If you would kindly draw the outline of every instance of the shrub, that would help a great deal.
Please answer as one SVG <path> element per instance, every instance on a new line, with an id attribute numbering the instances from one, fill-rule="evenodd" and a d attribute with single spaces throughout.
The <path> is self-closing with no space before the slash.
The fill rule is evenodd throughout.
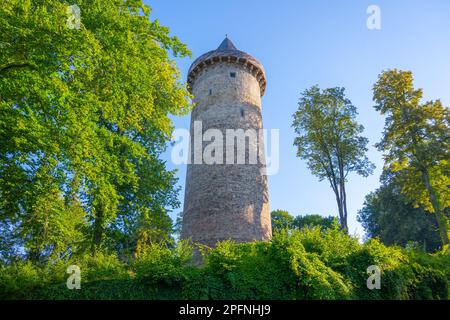
<path id="1" fill-rule="evenodd" d="M 0 298 L 7 298 L 8 295 L 14 292 L 21 290 L 27 290 L 37 286 L 42 285 L 43 280 L 43 275 L 40 269 L 29 261 L 22 261 L 9 265 L 0 265 Z"/>
<path id="2" fill-rule="evenodd" d="M 141 251 L 133 264 L 133 269 L 136 274 L 136 278 L 139 280 L 148 282 L 152 284 L 163 283 L 170 285 L 180 282 L 186 278 L 184 275 L 185 269 L 189 268 L 193 255 L 192 249 L 186 242 L 180 241 L 174 248 L 170 248 L 164 243 L 154 243 L 149 245 L 146 249 Z"/>
<path id="3" fill-rule="evenodd" d="M 441 251 L 434 254 L 429 254 L 417 249 L 411 249 L 406 251 L 406 252 L 409 257 L 411 267 L 415 275 L 415 279 L 411 284 L 409 288 L 409 299 L 447 299 L 450 295 L 450 251 Z"/>
<path id="4" fill-rule="evenodd" d="M 119 260 L 116 254 L 110 254 L 98 252 L 94 255 L 87 254 L 72 259 L 66 264 L 66 268 L 70 265 L 79 265 L 81 272 L 81 276 L 82 282 L 86 282 L 104 280 L 120 280 L 129 278 L 128 268 L 124 263 Z"/>
<path id="5" fill-rule="evenodd" d="M 354 290 L 353 294 L 354 298 L 363 299 L 403 299 L 407 298 L 406 287 L 412 275 L 407 265 L 408 259 L 401 250 L 400 248 L 390 247 L 385 247 L 382 243 L 375 239 L 371 239 L 364 244 L 356 251 L 347 257 L 347 267 L 344 273 L 354 286 Z M 367 268 L 372 265 L 378 266 L 381 270 L 381 290 L 369 290 L 366 285 L 368 276 Z"/>
<path id="6" fill-rule="evenodd" d="M 296 232 L 292 235 L 286 231 L 281 233 L 271 242 L 259 242 L 236 244 L 230 241 L 220 242 L 218 246 L 207 255 L 204 267 L 194 281 L 189 282 L 186 296 L 190 298 L 233 299 L 341 299 L 349 297 L 350 289 L 344 282 L 341 276 L 321 262 L 317 253 L 307 253 L 301 242 L 300 233 Z M 194 291 L 201 287 L 199 296 Z"/>
<path id="7" fill-rule="evenodd" d="M 274 262 L 281 261 L 289 266 L 289 270 L 284 270 L 284 272 L 290 272 L 295 276 L 297 284 L 301 293 L 297 298 L 304 299 L 344 299 L 349 297 L 351 287 L 346 283 L 343 277 L 328 266 L 321 260 L 321 255 L 327 250 L 325 242 L 319 242 L 317 246 L 312 246 L 311 238 L 320 235 L 320 229 L 316 228 L 312 230 L 308 229 L 301 231 L 294 231 L 291 235 L 288 231 L 283 231 L 274 238 L 272 246 L 274 251 L 278 256 Z"/>
<path id="8" fill-rule="evenodd" d="M 206 258 L 202 283 L 209 290 L 203 290 L 204 294 L 212 299 L 292 299 L 296 297 L 296 287 L 294 283 L 295 278 L 291 272 L 287 272 L 283 265 L 279 264 L 270 243 L 266 242 L 259 242 L 236 244 L 230 241 L 226 241 L 218 244 L 216 248 L 210 252 Z"/>
<path id="9" fill-rule="evenodd" d="M 185 242 L 179 242 L 173 247 L 155 243 L 149 245 L 130 261 L 121 261 L 116 255 L 103 253 L 73 257 L 69 259 L 49 261 L 44 265 L 35 265 L 29 261 L 20 261 L 13 264 L 0 266 L 0 299 L 7 299 L 448 299 L 450 278 L 450 256 L 448 251 L 431 254 L 412 248 L 387 247 L 374 238 L 361 245 L 358 240 L 343 233 L 337 229 L 304 228 L 300 230 L 283 230 L 275 234 L 272 241 L 237 244 L 226 240 L 204 254 L 202 265 L 196 264 L 197 252 Z M 68 290 L 65 282 L 68 276 L 65 269 L 74 263 L 81 268 L 82 290 Z M 381 268 L 381 290 L 369 290 L 366 285 L 368 276 L 367 269 L 371 264 Z"/>

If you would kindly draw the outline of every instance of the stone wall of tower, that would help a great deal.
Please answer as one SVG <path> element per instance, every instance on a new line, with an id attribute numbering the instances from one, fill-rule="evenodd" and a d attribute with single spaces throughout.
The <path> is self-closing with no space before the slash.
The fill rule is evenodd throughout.
<path id="1" fill-rule="evenodd" d="M 193 242 L 214 246 L 217 241 L 228 239 L 232 239 L 238 242 L 270 239 L 272 234 L 269 207 L 267 178 L 264 174 L 264 162 L 259 158 L 258 164 L 226 164 L 226 144 L 231 142 L 226 140 L 223 151 L 223 164 L 189 164 L 187 170 L 184 211 L 183 216 L 182 238 L 191 238 Z M 194 121 L 201 121 L 203 132 L 209 129 L 220 129 L 225 140 L 226 129 L 253 129 L 257 130 L 262 128 L 261 104 L 261 92 L 259 83 L 251 69 L 241 64 L 221 61 L 204 68 L 196 77 L 191 89 L 194 96 L 195 105 L 191 117 L 191 138 L 194 137 L 193 127 Z M 257 152 L 261 158 L 264 154 L 263 150 L 258 150 L 258 144 L 247 141 L 245 145 L 248 162 L 249 152 Z M 194 153 L 193 142 L 191 139 L 191 160 L 194 161 Z M 203 148 L 210 142 L 204 142 Z"/>

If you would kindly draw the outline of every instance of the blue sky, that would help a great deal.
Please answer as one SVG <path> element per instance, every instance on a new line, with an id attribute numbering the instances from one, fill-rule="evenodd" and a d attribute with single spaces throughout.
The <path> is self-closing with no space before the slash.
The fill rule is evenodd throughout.
<path id="1" fill-rule="evenodd" d="M 367 178 L 351 175 L 348 184 L 349 228 L 351 233 L 361 235 L 365 232 L 356 220 L 357 210 L 362 207 L 365 195 L 377 188 L 383 163 L 381 154 L 372 146 L 380 140 L 384 119 L 373 109 L 372 88 L 381 70 L 395 68 L 413 71 L 416 86 L 424 89 L 424 98 L 428 100 L 440 98 L 446 106 L 450 106 L 450 0 L 410 0 L 368 1 L 360 0 L 318 1 L 246 0 L 206 1 L 156 0 L 144 1 L 153 8 L 152 18 L 158 18 L 161 24 L 169 27 L 172 35 L 178 36 L 192 51 L 194 57 L 175 60 L 185 81 L 188 68 L 195 58 L 201 54 L 216 48 L 227 34 L 238 48 L 251 54 L 261 61 L 265 68 L 268 84 L 262 103 L 264 127 L 268 129 L 280 129 L 280 169 L 277 175 L 269 176 L 270 210 L 281 209 L 289 211 L 292 215 L 307 214 L 336 215 L 337 211 L 333 192 L 326 181 L 321 182 L 308 171 L 305 162 L 295 157 L 296 150 L 293 145 L 294 133 L 291 127 L 292 115 L 296 109 L 299 96 L 302 91 L 316 84 L 322 88 L 338 86 L 345 87 L 347 96 L 359 110 L 358 121 L 365 126 L 365 134 L 369 139 L 370 148 L 368 156 L 377 167 L 373 175 Z M 372 4 L 381 7 L 381 30 L 370 30 L 366 27 L 367 7 Z M 186 167 L 171 164 L 170 149 L 164 156 L 170 169 L 177 168 L 181 190 L 179 199 L 183 202 Z M 189 128 L 189 116 L 173 118 L 176 128 Z"/>

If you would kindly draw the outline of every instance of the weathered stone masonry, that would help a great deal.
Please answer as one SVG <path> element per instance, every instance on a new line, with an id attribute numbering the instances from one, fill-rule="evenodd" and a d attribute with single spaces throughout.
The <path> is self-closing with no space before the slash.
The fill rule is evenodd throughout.
<path id="1" fill-rule="evenodd" d="M 256 152 L 259 156 L 257 164 L 225 164 L 226 153 L 223 149 L 224 164 L 189 164 L 187 170 L 182 232 L 181 238 L 190 238 L 194 242 L 214 246 L 217 241 L 231 239 L 240 242 L 270 239 L 272 235 L 269 206 L 267 179 L 264 166 L 264 151 L 259 149 L 257 143 L 245 143 L 247 158 L 250 151 Z M 188 76 L 189 88 L 194 97 L 195 106 L 191 115 L 191 137 L 194 137 L 193 128 L 194 121 L 202 121 L 202 132 L 212 128 L 220 130 L 225 138 L 227 129 L 262 129 L 261 101 L 266 85 L 266 81 L 263 67 L 256 59 L 244 52 L 237 50 L 227 37 L 218 48 L 199 57 L 191 66 Z M 194 159 L 193 141 L 191 139 L 191 159 Z M 205 142 L 201 144 L 203 148 L 209 144 Z"/>

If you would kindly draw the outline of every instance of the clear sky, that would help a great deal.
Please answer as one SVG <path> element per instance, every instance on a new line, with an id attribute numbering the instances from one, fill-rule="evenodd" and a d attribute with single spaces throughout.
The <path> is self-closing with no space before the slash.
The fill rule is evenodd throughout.
<path id="1" fill-rule="evenodd" d="M 170 27 L 171 35 L 177 35 L 192 51 L 194 57 L 175 60 L 185 81 L 188 68 L 196 57 L 217 47 L 227 34 L 238 48 L 251 54 L 261 61 L 265 68 L 268 84 L 262 102 L 264 127 L 268 129 L 280 128 L 280 168 L 278 174 L 269 177 L 270 210 L 281 209 L 289 211 L 292 215 L 307 214 L 336 215 L 337 211 L 333 192 L 326 181 L 321 182 L 309 172 L 304 161 L 296 158 L 296 150 L 293 145 L 294 133 L 291 127 L 292 115 L 296 111 L 298 98 L 303 90 L 316 84 L 322 88 L 338 86 L 345 87 L 347 96 L 359 110 L 358 121 L 365 126 L 365 134 L 369 139 L 370 149 L 368 155 L 377 168 L 372 176 L 365 178 L 354 175 L 350 176 L 348 188 L 349 228 L 351 233 L 361 235 L 365 232 L 356 220 L 357 210 L 362 207 L 365 195 L 377 188 L 383 163 L 381 155 L 373 146 L 380 139 L 384 120 L 373 108 L 372 87 L 381 71 L 385 69 L 394 68 L 413 71 L 416 86 L 424 88 L 424 96 L 427 100 L 440 98 L 446 106 L 450 106 L 450 1 L 446 0 L 338 0 L 319 1 L 279 0 L 228 0 L 224 1 L 200 0 L 185 1 L 179 0 L 145 0 L 153 9 L 153 18 L 158 18 L 161 24 Z M 381 30 L 369 30 L 365 23 L 369 16 L 366 12 L 369 5 L 377 5 L 381 10 Z M 164 156 L 170 169 L 177 168 L 181 188 L 180 199 L 183 204 L 186 167 L 171 164 L 170 149 Z M 189 116 L 173 118 L 176 128 L 189 128 Z"/>

